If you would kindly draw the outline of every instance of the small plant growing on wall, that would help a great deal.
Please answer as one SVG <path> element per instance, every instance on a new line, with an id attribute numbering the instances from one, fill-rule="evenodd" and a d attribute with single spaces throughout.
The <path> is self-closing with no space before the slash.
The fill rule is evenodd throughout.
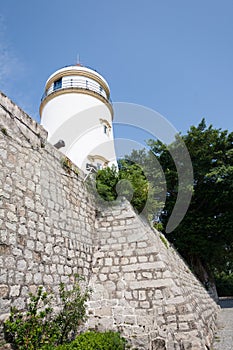
<path id="1" fill-rule="evenodd" d="M 72 164 L 69 158 L 65 157 L 64 157 L 62 158 L 61 159 L 61 164 L 64 170 L 66 170 L 69 174 L 71 171 Z"/>
<path id="2" fill-rule="evenodd" d="M 67 157 L 63 157 L 62 159 L 61 157 L 61 164 L 64 170 L 69 174 L 70 174 L 72 170 L 75 174 L 76 175 L 78 176 L 79 172 L 78 168 L 72 164 L 71 160 Z"/>
<path id="3" fill-rule="evenodd" d="M 161 240 L 167 249 L 169 248 L 169 246 L 168 242 L 165 237 L 161 234 L 159 236 Z"/>
<path id="4" fill-rule="evenodd" d="M 6 136 L 8 136 L 8 132 L 7 132 L 6 128 L 2 127 L 1 130 L 2 133 Z"/>
<path id="5" fill-rule="evenodd" d="M 73 167 L 75 168 L 73 169 L 75 174 L 78 176 L 79 174 L 79 169 L 77 167 Z"/>

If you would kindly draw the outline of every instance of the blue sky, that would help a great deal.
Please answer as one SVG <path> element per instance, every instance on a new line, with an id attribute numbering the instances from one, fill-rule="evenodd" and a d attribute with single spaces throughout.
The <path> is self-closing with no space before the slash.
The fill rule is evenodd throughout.
<path id="1" fill-rule="evenodd" d="M 38 110 L 46 79 L 58 68 L 75 63 L 78 53 L 82 63 L 96 69 L 108 80 L 111 90 L 111 97 L 114 102 L 127 102 L 139 104 L 156 110 L 168 119 L 177 129 L 184 134 L 191 125 L 197 125 L 203 117 L 216 127 L 233 131 L 233 0 L 146 0 L 142 1 L 134 0 L 84 0 L 19 0 L 1 1 L 0 16 L 0 89 L 35 119 L 39 120 Z"/>

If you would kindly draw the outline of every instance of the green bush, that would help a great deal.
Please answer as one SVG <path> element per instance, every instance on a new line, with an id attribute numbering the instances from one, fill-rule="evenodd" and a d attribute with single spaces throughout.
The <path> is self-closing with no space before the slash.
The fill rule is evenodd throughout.
<path id="1" fill-rule="evenodd" d="M 55 315 L 50 303 L 54 297 L 53 293 L 48 293 L 40 286 L 37 291 L 36 295 L 29 294 L 30 299 L 25 313 L 12 307 L 9 319 L 5 321 L 4 326 L 5 340 L 13 345 L 13 349 L 18 350 L 71 350 L 75 349 L 80 350 L 122 350 L 126 349 L 126 341 L 119 333 L 108 331 L 103 333 L 91 331 L 78 335 L 75 340 L 71 341 L 77 334 L 80 325 L 87 319 L 86 312 L 86 304 L 91 292 L 87 287 L 83 292 L 80 286 L 81 277 L 75 275 L 75 279 L 72 288 L 68 289 L 63 282 L 60 286 L 60 311 Z"/>
<path id="2" fill-rule="evenodd" d="M 47 292 L 43 291 L 43 287 L 39 287 L 36 295 L 30 294 L 30 300 L 26 312 L 24 312 L 12 307 L 9 319 L 5 321 L 4 328 L 5 340 L 11 343 L 16 350 L 37 350 L 46 345 L 58 345 L 70 341 L 77 333 L 79 327 L 86 319 L 86 302 L 90 296 L 90 290 L 86 288 L 82 293 L 80 285 L 81 277 L 75 275 L 75 279 L 71 289 L 67 289 L 64 284 L 60 284 L 60 302 L 61 300 L 60 311 L 55 315 L 51 306 L 51 301 L 54 297 L 52 293 L 48 294 Z"/>
<path id="3" fill-rule="evenodd" d="M 43 292 L 43 288 L 39 287 L 36 295 L 30 294 L 30 301 L 28 305 L 28 309 L 26 313 L 23 313 L 16 308 L 11 308 L 10 318 L 4 323 L 5 340 L 13 345 L 14 349 L 18 349 L 22 350 L 26 349 L 31 350 L 37 349 L 48 342 L 53 342 L 53 338 L 56 339 L 57 334 L 51 326 L 52 309 L 50 306 L 50 302 L 51 300 L 46 292 Z M 39 311 L 40 307 L 43 311 Z"/>
<path id="4" fill-rule="evenodd" d="M 57 347 L 50 347 L 48 346 L 43 348 L 43 350 L 122 350 L 126 349 L 127 345 L 126 344 L 126 340 L 122 337 L 121 337 L 119 333 L 111 331 L 102 332 L 88 331 L 77 336 L 75 340 L 68 344 L 61 345 Z"/>
<path id="5" fill-rule="evenodd" d="M 91 290 L 87 289 L 83 292 L 80 286 L 80 281 L 83 279 L 77 275 L 72 289 L 68 290 L 63 282 L 60 285 L 60 289 L 61 311 L 54 317 L 53 322 L 59 336 L 57 340 L 57 344 L 62 344 L 70 340 L 70 336 L 74 337 L 77 333 L 78 329 L 81 324 L 87 320 L 86 309 L 86 303 L 89 298 Z"/>
<path id="6" fill-rule="evenodd" d="M 223 296 L 233 296 L 233 273 L 229 273 L 229 274 L 222 272 L 220 273 L 215 275 L 216 286 L 218 294 L 220 297 Z"/>

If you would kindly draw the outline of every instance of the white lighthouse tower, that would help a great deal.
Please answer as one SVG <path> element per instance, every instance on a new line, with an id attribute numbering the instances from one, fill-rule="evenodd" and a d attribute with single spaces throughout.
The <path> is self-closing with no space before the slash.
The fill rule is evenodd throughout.
<path id="1" fill-rule="evenodd" d="M 78 64 L 72 66 L 68 66 L 58 70 L 49 77 L 46 83 L 45 92 L 42 98 L 40 108 L 41 123 L 48 132 L 48 138 L 49 142 L 64 147 L 60 150 L 80 168 L 85 172 L 91 165 L 98 169 L 116 164 L 116 159 L 112 127 L 113 111 L 110 99 L 110 90 L 108 84 L 104 78 L 94 70 Z"/>

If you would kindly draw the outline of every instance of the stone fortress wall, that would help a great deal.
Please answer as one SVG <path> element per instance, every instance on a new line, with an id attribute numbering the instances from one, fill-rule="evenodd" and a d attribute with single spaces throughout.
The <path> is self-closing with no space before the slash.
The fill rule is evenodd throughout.
<path id="1" fill-rule="evenodd" d="M 0 278 L 0 320 L 5 320 L 12 305 L 24 310 L 29 292 L 33 292 L 42 284 L 56 291 L 61 281 L 69 284 L 71 276 L 77 273 L 83 275 L 93 291 L 88 307 L 89 317 L 88 324 L 90 328 L 121 330 L 136 349 L 170 349 L 209 349 L 213 337 L 218 307 L 169 243 L 138 216 L 127 202 L 123 202 L 103 208 L 95 204 L 92 194 L 87 190 L 84 175 L 71 164 L 71 170 L 67 171 L 62 164 L 64 157 L 60 152 L 47 142 L 47 132 L 5 96 L 1 93 L 0 98 Z"/>

